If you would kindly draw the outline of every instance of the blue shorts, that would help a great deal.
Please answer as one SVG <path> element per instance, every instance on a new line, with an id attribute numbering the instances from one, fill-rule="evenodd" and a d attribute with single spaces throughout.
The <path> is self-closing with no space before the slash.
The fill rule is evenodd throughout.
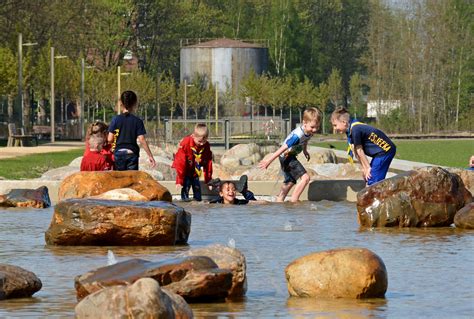
<path id="1" fill-rule="evenodd" d="M 385 179 L 387 173 L 390 165 L 395 155 L 396 151 L 392 151 L 390 152 L 385 154 L 381 156 L 377 156 L 373 158 L 370 164 L 371 168 L 371 177 L 367 182 L 368 185 L 371 185 L 375 183 L 384 179 Z"/>

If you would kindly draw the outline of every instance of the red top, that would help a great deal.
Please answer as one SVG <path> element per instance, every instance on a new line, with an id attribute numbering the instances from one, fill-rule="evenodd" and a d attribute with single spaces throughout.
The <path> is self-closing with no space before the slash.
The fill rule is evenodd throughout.
<path id="1" fill-rule="evenodd" d="M 194 141 L 191 135 L 190 135 L 183 138 L 179 145 L 178 151 L 175 155 L 174 161 L 172 167 L 176 169 L 177 176 L 176 179 L 176 184 L 183 185 L 185 176 L 189 176 L 194 178 L 200 176 L 202 171 L 204 172 L 205 183 L 208 183 L 212 178 L 212 153 L 210 149 L 210 144 L 207 142 L 201 147 L 195 145 Z"/>
<path id="2" fill-rule="evenodd" d="M 106 170 L 113 170 L 114 157 L 112 151 L 111 152 L 112 145 L 107 143 L 102 148 L 100 152 L 100 154 L 104 155 L 108 164 L 111 167 Z M 85 150 L 83 155 L 84 157 L 89 155 L 91 153 L 90 149 L 89 142 L 86 138 L 85 145 Z"/>
<path id="3" fill-rule="evenodd" d="M 82 171 L 101 171 L 110 170 L 112 167 L 111 163 L 107 161 L 107 157 L 104 155 L 98 152 L 92 151 L 88 150 L 90 151 L 82 158 L 80 169 Z"/>

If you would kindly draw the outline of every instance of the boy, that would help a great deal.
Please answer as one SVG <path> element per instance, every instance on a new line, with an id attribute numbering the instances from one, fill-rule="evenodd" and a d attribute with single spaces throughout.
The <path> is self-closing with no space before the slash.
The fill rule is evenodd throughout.
<path id="1" fill-rule="evenodd" d="M 177 176 L 176 179 L 176 186 L 178 190 L 181 185 L 181 196 L 182 200 L 187 201 L 189 200 L 189 191 L 192 186 L 193 192 L 193 197 L 197 202 L 202 200 L 199 178 L 204 172 L 204 178 L 206 185 L 212 178 L 212 153 L 210 149 L 210 145 L 207 140 L 208 138 L 208 130 L 206 124 L 198 123 L 195 127 L 193 133 L 183 138 L 179 145 L 179 147 L 173 162 L 172 167 L 176 169 Z"/>
<path id="2" fill-rule="evenodd" d="M 138 99 L 136 94 L 132 91 L 124 91 L 120 97 L 119 105 L 122 109 L 122 114 L 114 116 L 108 129 L 108 134 L 107 141 L 113 145 L 114 153 L 115 169 L 120 171 L 129 170 L 139 170 L 139 155 L 140 149 L 137 143 L 137 139 L 148 155 L 148 159 L 152 168 L 157 164 L 148 146 L 145 136 L 146 132 L 143 121 L 132 113 L 138 104 Z"/>
<path id="3" fill-rule="evenodd" d="M 361 164 L 363 171 L 363 176 L 368 186 L 385 179 L 387 172 L 396 152 L 396 146 L 383 132 L 373 127 L 357 121 L 356 119 L 351 120 L 349 112 L 345 108 L 339 107 L 331 114 L 331 122 L 334 129 L 340 133 L 346 133 L 349 146 L 348 148 L 349 160 L 352 162 L 353 153 Z M 369 166 L 366 155 L 371 156 L 372 160 Z"/>
<path id="4" fill-rule="evenodd" d="M 96 135 L 91 135 L 88 141 L 89 146 L 89 150 L 83 157 L 81 162 L 80 171 L 100 171 L 111 170 L 114 164 L 108 159 L 106 155 L 101 154 L 102 147 L 104 143 L 104 137 Z"/>
<path id="5" fill-rule="evenodd" d="M 250 201 L 255 202 L 263 202 L 261 201 L 257 201 L 253 193 L 248 189 L 247 182 L 248 178 L 246 175 L 242 175 L 240 179 L 237 183 L 231 181 L 227 181 L 221 182 L 219 178 L 213 179 L 207 184 L 219 189 L 219 198 L 215 200 L 210 201 L 210 203 L 232 204 L 235 205 L 244 205 L 249 203 Z M 245 199 L 243 200 L 236 198 L 236 193 L 237 191 L 241 193 Z"/>
<path id="6" fill-rule="evenodd" d="M 284 141 L 282 146 L 267 160 L 262 160 L 258 166 L 263 169 L 266 169 L 278 156 L 280 161 L 281 167 L 285 178 L 279 194 L 277 197 L 277 202 L 283 202 L 286 196 L 300 177 L 301 179 L 300 183 L 295 188 L 290 200 L 292 202 L 297 202 L 302 192 L 309 183 L 310 178 L 304 167 L 297 159 L 297 155 L 302 151 L 309 162 L 310 156 L 307 150 L 307 144 L 309 140 L 319 128 L 322 115 L 319 109 L 315 108 L 309 108 L 304 111 L 302 125 L 293 130 Z"/>

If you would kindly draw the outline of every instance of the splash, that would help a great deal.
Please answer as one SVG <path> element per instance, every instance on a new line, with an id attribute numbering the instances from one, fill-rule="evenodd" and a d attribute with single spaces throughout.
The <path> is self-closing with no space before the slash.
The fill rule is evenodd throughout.
<path id="1" fill-rule="evenodd" d="M 227 245 L 232 248 L 235 248 L 235 240 L 233 238 L 229 238 L 228 241 Z"/>
<path id="2" fill-rule="evenodd" d="M 111 250 L 108 250 L 107 257 L 107 264 L 108 266 L 113 265 L 117 263 L 117 261 L 114 254 Z"/>

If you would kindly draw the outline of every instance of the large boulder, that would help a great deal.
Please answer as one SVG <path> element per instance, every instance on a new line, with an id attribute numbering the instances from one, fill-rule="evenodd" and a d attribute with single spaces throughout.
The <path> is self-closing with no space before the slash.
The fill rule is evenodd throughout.
<path id="1" fill-rule="evenodd" d="M 205 256 L 210 258 L 217 264 L 220 269 L 227 269 L 231 270 L 233 275 L 232 280 L 232 285 L 228 293 L 228 298 L 236 298 L 243 297 L 247 290 L 246 263 L 245 256 L 238 249 L 222 245 L 216 244 L 201 248 L 193 249 L 183 254 L 185 256 Z"/>
<path id="2" fill-rule="evenodd" d="M 459 228 L 470 229 L 474 229 L 474 202 L 471 202 L 459 210 L 456 214 L 454 218 L 454 224 Z"/>
<path id="3" fill-rule="evenodd" d="M 180 295 L 187 300 L 208 299 L 221 299 L 227 297 L 232 284 L 232 272 L 227 269 L 219 269 L 215 262 L 208 257 L 202 256 L 189 256 L 161 261 L 159 262 L 153 262 L 140 259 L 132 259 L 109 266 L 100 268 L 79 276 L 75 277 L 75 285 L 77 296 L 79 300 L 90 294 L 95 292 L 105 287 L 130 284 L 142 278 L 151 278 L 157 281 L 161 287 L 167 290 Z"/>
<path id="4" fill-rule="evenodd" d="M 463 182 L 465 187 L 469 190 L 472 195 L 474 196 L 474 170 L 463 169 L 455 168 L 448 168 L 447 170 L 451 173 L 455 174 L 459 176 Z"/>
<path id="5" fill-rule="evenodd" d="M 152 176 L 142 171 L 98 171 L 94 172 L 79 172 L 71 175 L 64 179 L 60 186 L 58 194 L 59 201 L 70 198 L 83 198 L 98 195 L 113 189 L 126 188 L 130 188 L 135 190 L 147 198 L 151 201 L 166 201 L 171 202 L 172 198 L 170 193 L 167 188 L 158 183 Z"/>
<path id="6" fill-rule="evenodd" d="M 452 174 L 440 167 L 425 167 L 386 179 L 363 189 L 357 194 L 357 201 L 358 219 L 361 226 L 369 227 L 384 226 L 415 227 L 448 226 L 452 224 L 456 212 L 473 198 L 458 175 Z"/>
<path id="7" fill-rule="evenodd" d="M 0 263 L 0 300 L 4 299 L 15 298 L 30 297 L 42 288 L 42 283 L 40 279 L 33 273 L 20 267 Z"/>
<path id="8" fill-rule="evenodd" d="M 310 153 L 310 157 L 309 164 L 322 164 L 331 163 L 338 164 L 337 157 L 334 151 L 330 150 L 320 150 L 318 151 L 312 152 Z"/>
<path id="9" fill-rule="evenodd" d="M 88 296 L 76 305 L 75 310 L 76 318 L 149 318 L 193 318 L 192 310 L 182 297 L 160 288 L 159 284 L 155 280 L 148 278 L 143 278 L 131 285 L 121 286 L 115 286 L 103 289 Z"/>
<path id="10" fill-rule="evenodd" d="M 154 201 L 148 202 L 139 202 L 93 199 L 69 199 L 58 203 L 55 207 L 51 223 L 45 234 L 46 243 L 52 245 L 165 245 L 186 244 L 189 235 L 191 224 L 191 215 L 182 208 L 167 202 Z"/>
<path id="11" fill-rule="evenodd" d="M 368 298 L 383 297 L 387 289 L 388 284 L 387 273 L 384 263 L 376 254 L 365 248 L 340 248 L 321 252 L 313 253 L 299 258 L 295 260 L 286 267 L 285 272 L 289 294 L 292 296 L 305 297 L 338 298 Z"/>
<path id="12" fill-rule="evenodd" d="M 0 195 L 0 207 L 18 207 L 41 208 L 46 208 L 51 206 L 51 203 L 47 186 L 42 186 L 36 189 L 13 189 L 8 193 L 4 195 Z"/>
<path id="13" fill-rule="evenodd" d="M 146 197 L 142 195 L 138 192 L 133 189 L 129 188 L 119 188 L 121 189 L 116 189 L 108 191 L 99 195 L 88 197 L 91 199 L 96 199 L 115 200 L 138 201 L 150 201 Z"/>

